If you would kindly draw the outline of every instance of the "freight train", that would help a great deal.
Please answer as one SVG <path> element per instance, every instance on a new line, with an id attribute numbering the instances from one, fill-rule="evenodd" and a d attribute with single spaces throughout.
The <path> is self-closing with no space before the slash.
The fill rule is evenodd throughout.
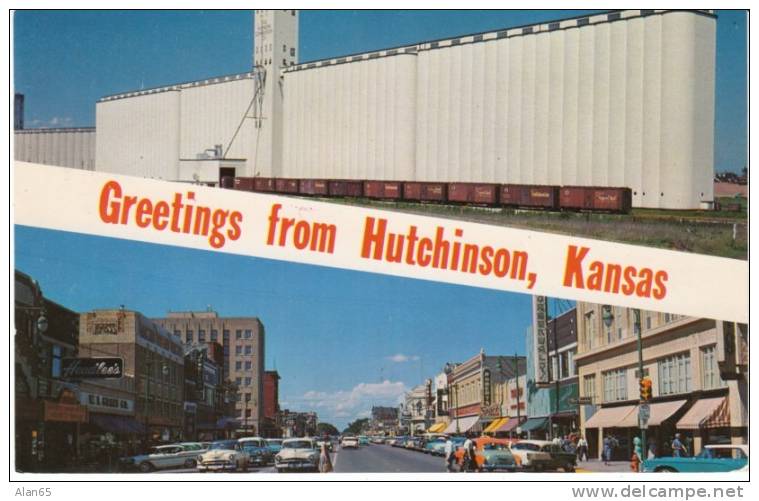
<path id="1" fill-rule="evenodd" d="M 332 198 L 339 197 L 362 198 L 378 200 L 467 205 L 537 209 L 553 211 L 592 211 L 618 213 L 630 213 L 632 196 L 631 188 L 615 187 L 559 186 L 482 183 L 358 180 L 307 179 L 249 177 L 226 177 L 222 179 L 222 187 L 246 191 Z"/>

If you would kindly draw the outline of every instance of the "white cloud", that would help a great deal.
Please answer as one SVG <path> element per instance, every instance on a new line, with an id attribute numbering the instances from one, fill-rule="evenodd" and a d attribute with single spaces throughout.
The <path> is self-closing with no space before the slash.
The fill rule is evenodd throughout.
<path id="1" fill-rule="evenodd" d="M 393 355 L 385 358 L 395 363 L 403 363 L 411 361 L 417 361 L 421 358 L 417 355 L 407 355 L 400 353 Z"/>
<path id="2" fill-rule="evenodd" d="M 73 118 L 69 117 L 53 117 L 47 120 L 35 119 L 26 122 L 25 126 L 30 126 L 33 128 L 50 128 L 67 127 L 71 127 L 74 122 Z"/>
<path id="3" fill-rule="evenodd" d="M 376 405 L 395 406 L 402 400 L 404 395 L 410 389 L 402 382 L 394 382 L 386 380 L 380 383 L 360 383 L 348 390 L 340 390 L 332 392 L 327 392 L 312 390 L 305 393 L 300 397 L 288 397 L 286 401 L 293 406 L 292 410 L 305 411 L 312 410 L 317 412 L 320 421 L 330 422 L 340 427 L 349 421 L 370 416 L 371 407 Z"/>

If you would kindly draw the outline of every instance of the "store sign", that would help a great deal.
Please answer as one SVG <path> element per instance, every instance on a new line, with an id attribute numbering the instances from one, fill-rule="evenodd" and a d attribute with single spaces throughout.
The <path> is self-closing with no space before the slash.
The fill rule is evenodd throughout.
<path id="1" fill-rule="evenodd" d="M 482 376 L 483 391 L 482 398 L 482 406 L 489 406 L 492 400 L 491 377 L 491 373 L 489 369 L 484 369 Z"/>
<path id="2" fill-rule="evenodd" d="M 63 358 L 61 361 L 61 373 L 64 378 L 78 379 L 81 378 L 121 378 L 123 374 L 123 358 Z"/>
<path id="3" fill-rule="evenodd" d="M 94 409 L 103 410 L 103 409 L 112 410 L 117 410 L 131 412 L 134 410 L 134 401 L 132 400 L 105 395 L 82 392 L 80 394 L 80 403 Z"/>
<path id="4" fill-rule="evenodd" d="M 533 296 L 533 318 L 534 332 L 535 380 L 538 385 L 550 381 L 548 363 L 548 347 L 547 324 L 547 298 L 544 296 Z"/>

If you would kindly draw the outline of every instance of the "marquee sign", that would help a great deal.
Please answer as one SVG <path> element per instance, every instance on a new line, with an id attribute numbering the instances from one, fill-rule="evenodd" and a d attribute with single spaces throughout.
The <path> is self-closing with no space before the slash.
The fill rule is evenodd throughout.
<path id="1" fill-rule="evenodd" d="M 550 381 L 548 366 L 548 347 L 547 324 L 547 300 L 546 296 L 533 296 L 533 314 L 534 336 L 535 364 L 535 381 L 539 386 L 543 383 Z"/>
<path id="2" fill-rule="evenodd" d="M 64 378 L 75 379 L 94 378 L 98 379 L 103 378 L 121 378 L 123 374 L 123 359 L 114 357 L 112 358 L 63 358 L 61 362 L 61 373 Z"/>

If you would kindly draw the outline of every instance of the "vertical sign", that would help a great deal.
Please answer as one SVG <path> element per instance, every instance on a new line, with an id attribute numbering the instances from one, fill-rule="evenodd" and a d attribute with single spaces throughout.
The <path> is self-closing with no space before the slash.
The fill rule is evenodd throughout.
<path id="1" fill-rule="evenodd" d="M 547 325 L 547 300 L 546 296 L 533 296 L 533 318 L 534 340 L 535 380 L 537 384 L 549 382 L 548 365 Z"/>

